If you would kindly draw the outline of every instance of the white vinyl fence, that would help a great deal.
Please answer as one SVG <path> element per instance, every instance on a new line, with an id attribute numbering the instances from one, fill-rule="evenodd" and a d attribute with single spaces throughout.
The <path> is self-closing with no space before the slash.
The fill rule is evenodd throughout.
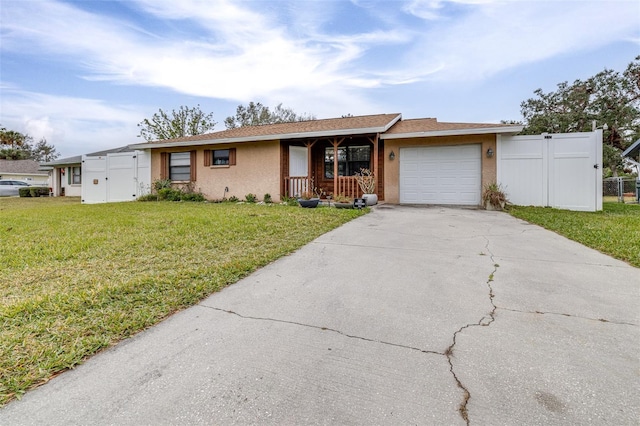
<path id="1" fill-rule="evenodd" d="M 504 137 L 498 136 L 497 178 L 507 194 L 510 202 L 517 205 L 547 206 L 556 208 L 580 211 L 595 211 L 602 210 L 602 129 L 593 132 Z"/>
<path id="2" fill-rule="evenodd" d="M 132 152 L 110 153 L 103 156 L 83 156 L 82 163 L 83 182 L 82 187 L 82 202 L 87 204 L 113 202 L 130 201 L 136 200 L 138 196 L 148 193 L 151 182 L 150 155 L 149 151 L 134 151 Z"/>

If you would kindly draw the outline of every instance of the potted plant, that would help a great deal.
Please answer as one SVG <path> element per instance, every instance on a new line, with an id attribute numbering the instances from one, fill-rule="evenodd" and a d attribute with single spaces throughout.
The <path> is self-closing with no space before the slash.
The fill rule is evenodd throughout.
<path id="1" fill-rule="evenodd" d="M 362 168 L 359 173 L 356 174 L 356 179 L 358 184 L 360 188 L 363 193 L 363 197 L 366 201 L 367 206 L 371 206 L 377 204 L 378 198 L 376 194 L 374 193 L 375 189 L 375 178 L 374 174 L 370 169 Z"/>
<path id="2" fill-rule="evenodd" d="M 334 200 L 334 206 L 337 208 L 353 208 L 353 199 L 344 195 L 345 194 L 339 194 L 334 197 L 333 202 Z"/>
<path id="3" fill-rule="evenodd" d="M 503 210 L 505 206 L 508 201 L 505 193 L 501 185 L 494 182 L 485 186 L 483 191 L 482 198 L 484 205 L 486 210 Z"/>
<path id="4" fill-rule="evenodd" d="M 319 197 L 315 197 L 314 193 L 310 191 L 305 191 L 301 193 L 299 199 L 298 197 L 298 202 L 301 207 L 308 208 L 316 208 L 319 202 Z"/>

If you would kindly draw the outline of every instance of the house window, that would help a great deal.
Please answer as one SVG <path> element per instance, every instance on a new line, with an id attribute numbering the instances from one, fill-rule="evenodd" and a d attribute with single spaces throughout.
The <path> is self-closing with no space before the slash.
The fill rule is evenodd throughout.
<path id="1" fill-rule="evenodd" d="M 229 165 L 229 149 L 223 149 L 221 150 L 212 150 L 212 165 Z"/>
<path id="2" fill-rule="evenodd" d="M 72 176 L 71 183 L 74 184 L 81 184 L 81 168 L 82 167 L 78 166 L 76 167 L 72 167 L 71 170 L 71 178 Z"/>
<path id="3" fill-rule="evenodd" d="M 359 146 L 339 147 L 337 151 L 338 155 L 338 176 L 352 176 L 359 172 L 361 168 L 370 168 L 370 162 L 371 146 Z M 334 178 L 334 148 L 332 147 L 325 148 L 324 173 L 325 178 Z"/>
<path id="4" fill-rule="evenodd" d="M 191 152 L 180 152 L 178 153 L 169 153 L 169 178 L 173 181 L 191 181 Z"/>
<path id="5" fill-rule="evenodd" d="M 227 148 L 229 149 L 204 150 L 204 167 L 213 166 L 232 166 L 236 165 L 236 148 Z"/>

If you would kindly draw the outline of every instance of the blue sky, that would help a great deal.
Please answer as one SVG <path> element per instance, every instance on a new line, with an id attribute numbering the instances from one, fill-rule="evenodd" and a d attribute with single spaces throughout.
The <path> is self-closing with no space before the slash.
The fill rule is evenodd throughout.
<path id="1" fill-rule="evenodd" d="M 199 104 L 204 111 L 213 112 L 220 131 L 225 117 L 234 114 L 237 105 L 257 101 L 272 107 L 280 103 L 300 113 L 314 113 L 318 118 L 398 112 L 405 118 L 435 117 L 442 121 L 473 122 L 497 122 L 502 119 L 520 119 L 520 103 L 530 97 L 538 87 L 551 92 L 559 82 L 587 78 L 606 68 L 622 71 L 640 52 L 640 2 L 623 0 L 581 1 L 416 0 L 396 1 L 315 1 L 79 0 L 2 0 L 0 7 L 0 125 L 29 134 L 37 140 L 44 136 L 65 157 L 139 142 L 137 123 L 159 111 Z"/>

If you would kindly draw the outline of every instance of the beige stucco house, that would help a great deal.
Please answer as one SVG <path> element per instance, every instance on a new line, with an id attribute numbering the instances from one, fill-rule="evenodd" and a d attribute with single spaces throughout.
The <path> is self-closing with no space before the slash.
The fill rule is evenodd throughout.
<path id="1" fill-rule="evenodd" d="M 479 205 L 483 185 L 496 181 L 496 139 L 502 135 L 512 135 L 523 130 L 519 125 L 438 122 L 435 118 L 402 120 L 401 114 L 395 113 L 244 127 L 195 136 L 130 145 L 130 149 L 151 150 L 151 179 L 171 179 L 176 185 L 191 183 L 209 199 L 220 199 L 235 196 L 241 199 L 249 193 L 256 194 L 260 200 L 267 192 L 275 201 L 285 196 L 296 196 L 308 188 L 316 188 L 325 195 L 342 193 L 349 196 L 362 196 L 353 176 L 364 167 L 375 172 L 377 197 L 389 203 Z"/>
<path id="2" fill-rule="evenodd" d="M 37 161 L 28 159 L 24 160 L 8 160 L 2 159 L 0 162 L 0 179 L 10 179 L 24 181 L 32 185 L 45 186 L 49 186 L 49 175 L 47 171 L 42 169 Z"/>

